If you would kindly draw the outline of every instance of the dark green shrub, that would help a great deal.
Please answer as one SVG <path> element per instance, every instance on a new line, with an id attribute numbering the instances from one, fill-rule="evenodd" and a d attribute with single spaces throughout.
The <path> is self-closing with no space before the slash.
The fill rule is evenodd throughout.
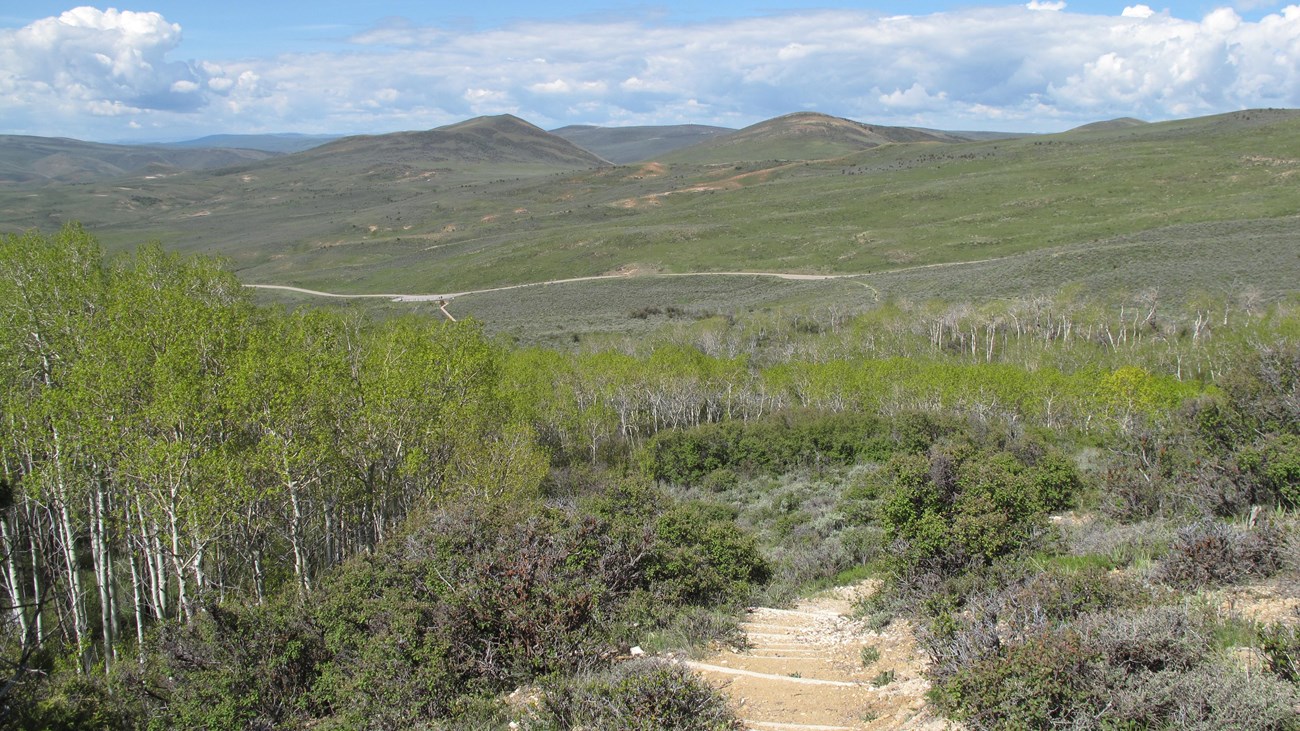
<path id="1" fill-rule="evenodd" d="M 1293 434 L 1276 434 L 1267 436 L 1237 453 L 1237 465 L 1257 487 L 1256 503 L 1278 503 L 1293 507 L 1300 506 L 1300 436 Z"/>
<path id="2" fill-rule="evenodd" d="M 323 638 L 302 610 L 291 602 L 278 602 L 263 606 L 208 606 L 186 624 L 168 623 L 161 626 L 156 637 L 151 662 L 131 685 L 146 703 L 161 700 L 150 721 L 150 728 L 220 730 L 284 728 L 300 724 L 314 714 L 308 695 L 317 680 L 327 652 Z"/>
<path id="3" fill-rule="evenodd" d="M 669 602 L 684 604 L 711 604 L 736 600 L 747 593 L 751 585 L 764 583 L 770 575 L 770 569 L 760 553 L 754 538 L 737 530 L 732 512 L 726 507 L 714 504 L 695 502 L 672 508 L 658 517 L 655 523 L 656 546 L 647 566 L 646 577 Z"/>
<path id="4" fill-rule="evenodd" d="M 1078 494 L 1082 491 L 1083 481 L 1076 466 L 1066 456 L 1053 452 L 1049 452 L 1038 459 L 1027 475 L 1039 502 L 1043 509 L 1050 512 L 1064 509 L 1073 505 Z"/>
<path id="5" fill-rule="evenodd" d="M 967 444 L 932 449 L 929 456 L 897 455 L 888 462 L 880 477 L 885 484 L 878 508 L 879 520 L 889 537 L 905 543 L 908 560 L 939 559 L 960 565 L 970 558 L 987 563 L 1028 546 L 1044 522 L 1046 508 L 1069 500 L 1078 478 L 1067 464 L 1047 461 L 1042 469 L 1030 468 L 1008 452 L 978 450 Z"/>
<path id="6" fill-rule="evenodd" d="M 713 472 L 724 468 L 740 473 L 778 475 L 799 468 L 818 468 L 852 464 L 862 458 L 881 459 L 899 450 L 899 439 L 913 438 L 891 436 L 889 426 L 874 416 L 853 412 L 827 413 L 812 411 L 789 411 L 753 421 L 705 424 L 688 429 L 661 431 L 649 440 L 641 456 L 644 473 L 652 479 L 686 485 L 697 485 Z M 926 436 L 925 447 L 931 444 Z"/>
<path id="7" fill-rule="evenodd" d="M 715 470 L 704 477 L 701 482 L 701 488 L 710 492 L 723 492 L 735 489 L 739 484 L 739 477 L 732 469 L 723 467 Z"/>
<path id="8" fill-rule="evenodd" d="M 549 683 L 544 690 L 541 705 L 522 725 L 535 731 L 576 731 L 580 729 L 600 729 L 604 731 L 726 731 L 742 728 L 722 695 L 685 667 L 658 660 L 636 660 L 619 665 L 607 672 L 575 680 Z"/>
<path id="9" fill-rule="evenodd" d="M 103 677 L 77 674 L 70 668 L 52 675 L 43 682 L 36 682 L 47 671 L 39 670 L 33 675 L 20 676 L 15 684 L 8 687 L 4 705 L 0 711 L 0 729 L 12 729 L 16 731 L 113 731 L 144 726 L 145 718 L 139 707 L 121 693 L 114 694 Z"/>
<path id="10" fill-rule="evenodd" d="M 629 642 L 679 618 L 678 630 L 692 642 L 713 639 L 735 631 L 702 608 L 697 614 L 678 614 L 684 604 L 706 607 L 741 596 L 767 571 L 752 539 L 738 529 L 728 508 L 700 503 L 679 506 L 642 483 L 613 483 L 607 492 L 553 507 L 486 505 L 472 501 L 444 505 L 411 518 L 403 530 L 376 549 L 321 577 L 305 607 L 292 598 L 263 607 L 211 607 L 185 626 L 166 624 L 150 647 L 149 661 L 131 680 L 132 696 L 148 709 L 153 727 L 172 729 L 259 729 L 309 727 L 317 729 L 456 727 L 456 719 L 489 718 L 501 710 L 480 700 L 541 677 L 587 672 L 607 665 Z"/>

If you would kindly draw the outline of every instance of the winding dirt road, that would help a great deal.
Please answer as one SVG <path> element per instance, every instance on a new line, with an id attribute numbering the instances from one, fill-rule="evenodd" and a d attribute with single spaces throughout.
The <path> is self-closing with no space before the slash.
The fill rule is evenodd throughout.
<path id="1" fill-rule="evenodd" d="M 519 289 L 590 281 L 664 277 L 705 277 L 712 276 L 735 277 L 761 277 L 795 281 L 854 280 L 865 277 L 894 274 L 922 270 L 974 265 L 1016 258 L 1032 252 L 965 261 L 932 263 L 864 273 L 832 274 L 804 274 L 780 272 L 749 272 L 733 271 L 711 272 L 647 273 L 633 272 L 577 277 L 436 294 L 407 294 L 391 293 L 369 294 L 348 294 L 327 292 L 286 285 L 264 284 L 243 284 L 249 288 L 287 291 L 308 295 L 333 298 L 367 298 L 386 299 L 393 302 L 446 302 L 462 296 Z M 876 287 L 866 282 L 855 281 L 870 290 L 878 302 L 880 294 Z"/>
<path id="2" fill-rule="evenodd" d="M 698 277 L 702 276 L 763 277 L 790 280 L 815 281 L 837 279 L 847 279 L 865 275 L 855 274 L 801 274 L 770 272 L 690 272 L 685 273 L 624 274 L 598 275 L 545 281 L 438 294 L 345 294 L 325 292 L 285 285 L 257 284 L 245 284 L 250 288 L 280 290 L 310 295 L 335 298 L 378 298 L 398 302 L 414 302 L 447 301 L 463 296 L 485 293 L 589 281 L 657 277 Z"/>

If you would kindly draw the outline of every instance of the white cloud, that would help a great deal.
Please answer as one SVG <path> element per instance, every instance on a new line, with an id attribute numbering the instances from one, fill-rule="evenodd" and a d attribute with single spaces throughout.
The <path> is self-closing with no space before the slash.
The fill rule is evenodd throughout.
<path id="1" fill-rule="evenodd" d="M 80 9 L 0 34 L 0 108 L 7 131 L 96 137 L 94 130 L 122 130 L 128 118 L 150 131 L 181 126 L 198 131 L 379 131 L 426 128 L 480 114 L 512 112 L 545 127 L 580 122 L 603 124 L 710 123 L 739 126 L 799 109 L 813 109 L 870 122 L 970 129 L 994 122 L 998 128 L 1057 129 L 1094 119 L 1127 116 L 1155 119 L 1257 106 L 1300 106 L 1300 4 L 1251 21 L 1227 7 L 1190 21 L 1140 5 L 1125 7 L 1121 16 L 1068 12 L 1062 2 L 1036 2 L 928 15 L 884 17 L 865 12 L 827 11 L 684 25 L 602 21 L 527 23 L 481 32 L 446 33 L 395 20 L 353 37 L 343 51 L 236 60 L 210 59 L 187 65 L 168 60 L 181 44 L 181 29 L 157 14 Z"/>
<path id="2" fill-rule="evenodd" d="M 888 94 L 880 94 L 878 98 L 880 103 L 890 108 L 905 109 L 916 109 L 933 108 L 947 98 L 946 92 L 941 92 L 936 95 L 931 95 L 920 83 L 915 83 L 906 90 L 897 89 L 893 92 Z"/>
<path id="3" fill-rule="evenodd" d="M 582 93 L 587 94 L 604 92 L 608 85 L 604 82 L 570 82 L 563 79 L 556 79 L 552 81 L 533 84 L 527 88 L 531 91 L 543 94 L 569 94 Z"/>
<path id="4" fill-rule="evenodd" d="M 58 93 L 71 93 L 74 99 L 89 103 L 116 102 L 154 109 L 193 109 L 196 99 L 192 93 L 198 90 L 197 74 L 185 64 L 166 61 L 166 54 L 178 46 L 181 39 L 181 26 L 167 22 L 160 14 L 78 7 L 55 18 L 47 18 L 15 31 L 0 31 L 0 63 L 24 86 L 44 86 Z"/>
<path id="5" fill-rule="evenodd" d="M 1128 17 L 1144 19 L 1152 17 L 1156 12 L 1148 6 L 1143 4 L 1138 5 L 1125 7 L 1122 12 L 1122 17 Z"/>

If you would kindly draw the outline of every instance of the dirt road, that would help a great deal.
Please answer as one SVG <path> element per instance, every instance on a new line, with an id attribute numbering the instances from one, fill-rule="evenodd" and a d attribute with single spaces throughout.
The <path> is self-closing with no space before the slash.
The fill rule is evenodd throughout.
<path id="1" fill-rule="evenodd" d="M 688 273 L 622 274 L 600 275 L 553 280 L 437 294 L 343 294 L 326 292 L 284 285 L 256 284 L 245 284 L 250 288 L 281 290 L 310 295 L 335 298 L 380 298 L 398 302 L 414 302 L 445 301 L 468 295 L 589 281 L 651 277 L 748 276 L 803 281 L 814 281 L 849 278 L 860 276 L 856 274 L 801 274 L 770 272 L 693 272 Z"/>

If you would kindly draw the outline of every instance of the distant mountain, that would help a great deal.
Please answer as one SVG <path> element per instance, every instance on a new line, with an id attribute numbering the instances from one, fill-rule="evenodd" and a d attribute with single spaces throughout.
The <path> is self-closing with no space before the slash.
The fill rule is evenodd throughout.
<path id="1" fill-rule="evenodd" d="M 287 154 L 307 150 L 340 138 L 343 135 L 311 135 L 291 133 L 274 133 L 272 134 L 220 134 L 207 136 L 197 139 L 164 144 L 163 147 L 197 148 L 225 148 L 246 149 Z"/>
<path id="2" fill-rule="evenodd" d="M 926 128 L 907 128 L 927 133 L 956 138 L 966 141 L 987 141 L 1008 140 L 1034 136 L 1039 133 L 985 131 L 958 130 L 938 130 Z"/>
<path id="3" fill-rule="evenodd" d="M 5 135 L 0 135 L 0 185 L 37 185 L 49 183 L 83 183 L 130 175 L 153 174 L 172 174 L 183 171 L 198 171 L 263 160 L 273 157 L 275 153 L 252 150 L 198 148 L 174 148 L 151 146 L 110 145 L 63 138 Z"/>
<path id="4" fill-rule="evenodd" d="M 1099 131 L 1117 129 L 1123 129 L 1148 125 L 1148 122 L 1138 119 L 1130 117 L 1124 117 L 1111 120 L 1100 121 L 1087 124 L 1068 130 L 1073 132 L 1086 131 Z"/>
<path id="5" fill-rule="evenodd" d="M 377 170 L 381 166 L 388 166 L 394 174 L 432 164 L 455 166 L 476 165 L 546 165 L 567 168 L 584 168 L 609 165 L 607 161 L 561 137 L 547 132 L 513 115 L 502 115 L 477 118 L 431 130 L 345 137 L 285 158 L 285 164 L 308 165 L 324 163 Z"/>
<path id="6" fill-rule="evenodd" d="M 949 133 L 908 128 L 871 125 L 819 113 L 801 112 L 779 117 L 750 126 L 728 135 L 716 137 L 668 155 L 665 159 L 680 162 L 692 161 L 717 163 L 764 160 L 806 160 L 835 158 L 890 143 L 944 143 L 961 142 L 967 139 Z"/>
<path id="7" fill-rule="evenodd" d="M 624 127 L 605 127 L 586 125 L 574 125 L 555 129 L 551 133 L 564 138 L 616 164 L 622 164 L 646 160 L 723 135 L 737 131 L 730 128 L 702 125 L 634 126 Z"/>
<path id="8" fill-rule="evenodd" d="M 947 144 L 956 134 L 870 125 L 819 115 L 790 115 L 670 153 L 633 169 L 611 166 L 598 156 L 512 116 L 483 118 L 432 130 L 340 139 L 307 151 L 213 170 L 159 176 L 146 174 L 88 184 L 0 185 L 0 233 L 52 227 L 78 220 L 116 251 L 156 238 L 173 250 L 228 256 L 244 280 L 344 292 L 448 292 L 617 272 L 779 271 L 805 273 L 865 273 L 1013 256 L 1045 247 L 1095 247 L 1098 241 L 1170 227 L 1269 225 L 1271 253 L 1259 259 L 1250 233 L 1231 240 L 1243 255 L 1218 267 L 1249 284 L 1260 271 L 1274 284 L 1296 267 L 1286 234 L 1297 226 L 1293 180 L 1300 141 L 1300 110 L 1244 110 L 1212 117 L 1155 123 L 1114 130 Z M 1153 288 L 1169 270 L 1154 247 L 1143 276 Z M 1075 269 L 1070 276 L 1084 281 L 1097 272 Z"/>

